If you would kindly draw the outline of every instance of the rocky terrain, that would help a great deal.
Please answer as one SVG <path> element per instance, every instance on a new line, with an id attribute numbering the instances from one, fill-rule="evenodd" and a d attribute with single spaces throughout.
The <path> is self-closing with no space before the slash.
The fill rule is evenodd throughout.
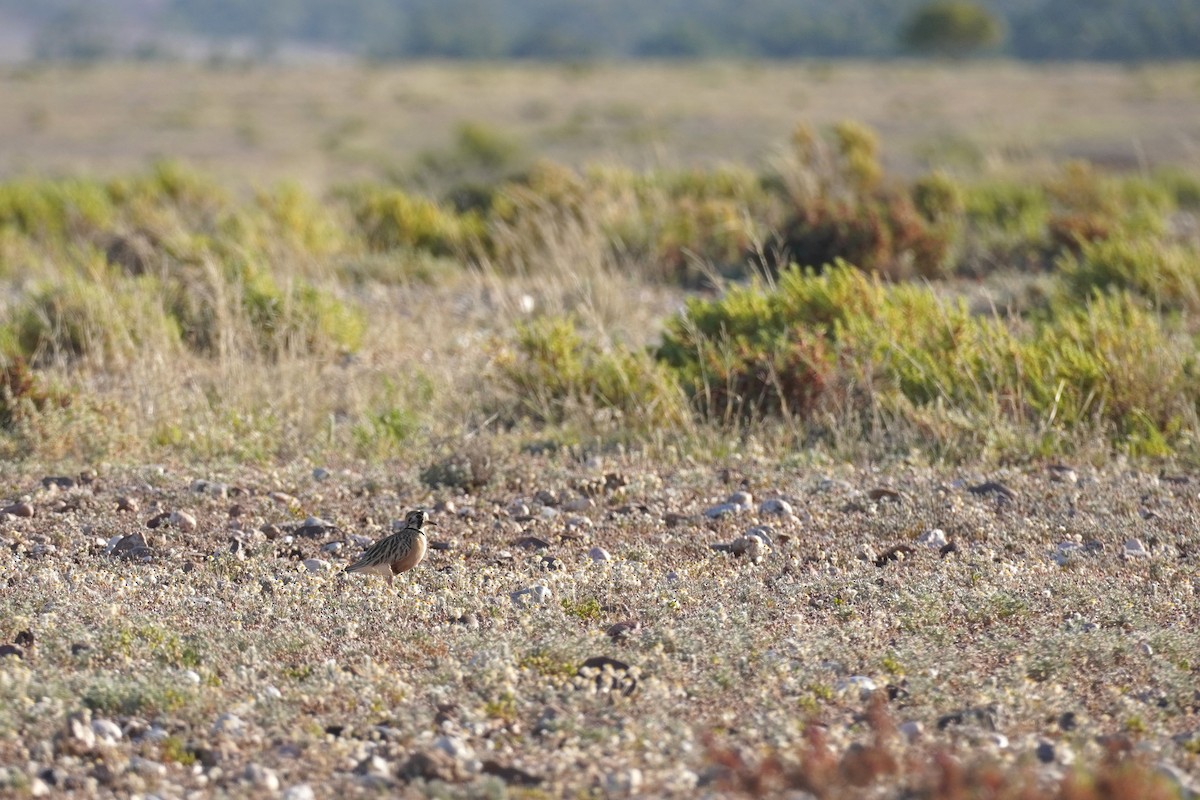
<path id="1" fill-rule="evenodd" d="M 953 786 L 992 785 L 1059 796 L 1194 796 L 1200 786 L 1200 605 L 1198 599 L 1200 479 L 1111 466 L 1028 465 L 984 472 L 794 464 L 745 457 L 718 464 L 654 464 L 631 456 L 518 456 L 471 492 L 428 485 L 401 467 L 241 469 L 201 472 L 182 467 L 104 468 L 68 476 L 6 473 L 0 502 L 0 793 L 16 796 L 371 796 L 676 796 L 963 797 Z M 430 508 L 435 522 L 428 558 L 389 589 L 376 577 L 343 574 L 341 568 L 416 505 Z"/>

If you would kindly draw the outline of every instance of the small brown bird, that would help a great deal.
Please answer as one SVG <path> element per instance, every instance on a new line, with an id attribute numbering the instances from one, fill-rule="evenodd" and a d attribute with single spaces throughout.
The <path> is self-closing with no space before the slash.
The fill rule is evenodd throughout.
<path id="1" fill-rule="evenodd" d="M 387 577 L 389 587 L 393 581 L 395 575 L 411 570 L 421 562 L 427 552 L 427 540 L 422 528 L 423 524 L 438 525 L 429 518 L 425 509 L 418 509 L 409 512 L 406 516 L 404 528 L 371 545 L 363 554 L 360 559 L 345 568 L 345 572 L 363 572 Z"/>

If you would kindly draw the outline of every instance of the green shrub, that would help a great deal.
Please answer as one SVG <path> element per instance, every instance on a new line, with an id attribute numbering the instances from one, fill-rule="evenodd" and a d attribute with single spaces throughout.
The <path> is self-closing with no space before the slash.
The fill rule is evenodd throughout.
<path id="1" fill-rule="evenodd" d="M 287 355 L 323 355 L 358 351 L 366 333 L 366 320 L 360 308 L 337 297 L 333 292 L 300 278 L 277 278 L 263 263 L 232 260 L 222 263 L 204 252 L 202 244 L 193 259 L 177 263 L 174 270 L 158 282 L 164 306 L 188 348 L 201 355 L 275 359 Z"/>
<path id="2" fill-rule="evenodd" d="M 923 217 L 930 222 L 936 222 L 948 218 L 955 218 L 961 216 L 965 210 L 965 193 L 961 186 L 944 172 L 934 172 L 920 178 L 912 185 L 911 193 L 914 204 Z"/>
<path id="3" fill-rule="evenodd" d="M 494 361 L 501 377 L 512 391 L 520 414 L 542 422 L 564 422 L 580 412 L 600 412 L 617 417 L 634 426 L 670 426 L 679 424 L 685 417 L 681 394 L 671 374 L 648 355 L 616 344 L 607 348 L 583 338 L 573 320 L 567 317 L 546 317 L 519 325 L 514 346 L 501 352 Z"/>
<path id="4" fill-rule="evenodd" d="M 266 226 L 259 249 L 267 250 L 276 242 L 308 257 L 323 256 L 341 251 L 345 246 L 345 234 L 329 209 L 320 205 L 296 183 L 284 183 L 267 192 L 258 192 L 255 201 L 266 217 Z"/>
<path id="5" fill-rule="evenodd" d="M 1195 421 L 1196 364 L 1190 348 L 1175 338 L 1162 319 L 1129 294 L 1098 294 L 1082 305 L 1071 297 L 1055 303 L 1039 318 L 1023 321 L 970 313 L 964 302 L 940 299 L 929 287 L 915 284 L 885 285 L 840 262 L 821 271 L 786 269 L 773 288 L 758 282 L 734 288 L 717 300 L 692 299 L 684 312 L 670 320 L 657 356 L 676 373 L 697 408 L 711 418 L 793 415 L 807 421 L 823 410 L 837 409 L 843 418 L 873 425 L 881 416 L 921 434 L 921 447 L 938 449 L 935 432 L 945 422 L 981 448 L 1005 432 L 1063 442 L 1062 435 L 1104 434 L 1114 446 L 1145 454 L 1164 454 Z M 857 439 L 871 431 L 840 431 Z"/>
<path id="6" fill-rule="evenodd" d="M 1196 360 L 1192 349 L 1173 339 L 1159 316 L 1146 309 L 1144 302 L 1127 294 L 1098 294 L 1082 307 L 1074 299 L 1056 307 L 1054 316 L 1040 327 L 1020 355 L 1021 389 L 1038 418 L 1052 421 L 1066 430 L 1098 428 L 1115 442 L 1141 455 L 1164 455 L 1185 425 L 1195 425 L 1197 389 Z"/>
<path id="7" fill-rule="evenodd" d="M 326 291 L 301 280 L 293 280 L 283 287 L 267 271 L 247 266 L 242 270 L 241 279 L 243 309 L 248 316 L 260 350 L 274 357 L 286 353 L 315 354 L 330 352 L 354 352 L 361 346 L 366 327 L 362 313 Z"/>
<path id="8" fill-rule="evenodd" d="M 562 245 L 597 247 L 601 258 L 635 268 L 648 280 L 688 285 L 698 285 L 711 270 L 735 277 L 744 274 L 748 255 L 754 243 L 761 239 L 770 198 L 756 175 L 746 170 L 724 167 L 711 170 L 659 171 L 640 173 L 625 169 L 594 167 L 581 174 L 555 163 L 540 162 L 518 179 L 499 186 L 493 196 L 484 253 L 489 262 L 505 272 L 535 272 L 562 255 Z"/>
<path id="9" fill-rule="evenodd" d="M 1174 199 L 1168 191 L 1151 181 L 1139 179 L 1123 179 L 1102 174 L 1087 162 L 1070 162 L 1046 185 L 1046 191 L 1055 206 L 1048 222 L 1051 254 L 1077 251 L 1085 245 L 1120 235 L 1161 235 L 1166 231 L 1165 215 L 1174 208 Z"/>
<path id="10" fill-rule="evenodd" d="M 815 199 L 801 206 L 783 225 L 777 247 L 789 261 L 808 266 L 817 266 L 841 259 L 893 279 L 916 277 L 933 278 L 943 275 L 951 243 L 949 236 L 923 217 L 907 194 L 882 190 L 869 197 L 850 200 Z"/>
<path id="11" fill-rule="evenodd" d="M 177 161 L 165 160 L 156 163 L 148 172 L 129 179 L 116 179 L 107 183 L 107 191 L 113 203 L 137 213 L 154 208 L 170 207 L 194 225 L 210 221 L 232 205 L 228 193 L 209 177 Z"/>
<path id="12" fill-rule="evenodd" d="M 11 315 L 10 334 L 18 354 L 37 365 L 87 360 L 106 367 L 119 368 L 130 364 L 144 350 L 168 355 L 178 346 L 179 329 L 165 314 L 153 290 L 153 282 L 125 278 L 110 286 L 101 280 L 67 276 L 58 282 L 37 287 L 17 304 Z"/>
<path id="13" fill-rule="evenodd" d="M 442 197 L 470 196 L 517 174 L 527 161 L 525 151 L 518 140 L 498 129 L 483 123 L 470 121 L 459 124 L 452 147 L 423 152 L 417 157 L 413 166 L 397 176 L 405 185 L 418 185 Z"/>
<path id="14" fill-rule="evenodd" d="M 723 419 L 784 413 L 808 416 L 829 387 L 837 356 L 832 346 L 845 319 L 855 314 L 874 315 L 884 295 L 878 283 L 842 261 L 822 271 L 790 269 L 782 271 L 773 290 L 758 281 L 731 288 L 724 297 L 714 300 L 691 298 L 684 312 L 669 320 L 658 357 L 675 371 L 695 406 L 710 418 Z"/>
<path id="15" fill-rule="evenodd" d="M 44 242 L 87 236 L 110 225 L 115 217 L 116 212 L 102 185 L 86 180 L 28 180 L 0 184 L 0 229 L 12 229 Z"/>
<path id="16" fill-rule="evenodd" d="M 0 358 L 0 430 L 8 430 L 31 414 L 40 413 L 52 407 L 67 407 L 71 401 L 70 395 L 46 386 L 45 382 L 30 368 L 24 358 L 15 356 Z"/>
<path id="17" fill-rule="evenodd" d="M 1068 254 L 1059 260 L 1059 267 L 1069 292 L 1074 297 L 1085 300 L 1098 293 L 1113 289 L 1128 290 L 1147 299 L 1160 308 L 1195 313 L 1200 312 L 1200 253 L 1193 247 L 1180 244 L 1168 244 L 1149 238 L 1120 237 L 1082 245 L 1078 254 Z"/>
<path id="18" fill-rule="evenodd" d="M 959 271 L 978 274 L 1004 267 L 1021 269 L 1042 268 L 1048 243 L 1047 228 L 1050 216 L 1050 202 L 1043 189 L 1033 184 L 993 180 L 969 185 L 964 188 L 964 261 L 959 266 Z"/>
<path id="19" fill-rule="evenodd" d="M 1154 173 L 1151 180 L 1154 185 L 1161 188 L 1172 200 L 1177 208 L 1193 211 L 1200 208 L 1200 176 L 1172 168 L 1161 168 Z"/>
<path id="20" fill-rule="evenodd" d="M 375 252 L 383 252 L 403 248 L 426 250 L 436 255 L 449 255 L 459 252 L 468 242 L 472 234 L 478 234 L 479 223 L 472 217 L 459 217 L 427 199 L 411 196 L 400 190 L 362 189 L 352 194 L 351 201 L 352 213 L 369 249 Z"/>

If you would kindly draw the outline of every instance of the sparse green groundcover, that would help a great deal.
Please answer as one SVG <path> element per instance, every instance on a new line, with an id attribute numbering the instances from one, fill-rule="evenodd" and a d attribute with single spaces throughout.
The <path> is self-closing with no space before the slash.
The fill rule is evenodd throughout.
<path id="1" fill-rule="evenodd" d="M 1196 767 L 1196 487 L 1186 471 L 1200 459 L 1197 184 L 1184 173 L 1120 175 L 1075 162 L 1037 173 L 899 178 L 883 170 L 876 134 L 849 122 L 822 133 L 802 127 L 771 165 L 679 169 L 575 168 L 530 160 L 475 130 L 454 158 L 426 159 L 420 181 L 346 186 L 319 196 L 291 183 L 243 195 L 177 163 L 118 178 L 25 179 L 0 185 L 0 640 L 0 786 L 12 791 L 268 793 L 296 784 L 478 796 L 773 794 L 796 788 L 821 796 L 966 796 L 1169 797 Z M 436 508 L 442 546 L 393 593 L 337 569 L 409 507 Z"/>

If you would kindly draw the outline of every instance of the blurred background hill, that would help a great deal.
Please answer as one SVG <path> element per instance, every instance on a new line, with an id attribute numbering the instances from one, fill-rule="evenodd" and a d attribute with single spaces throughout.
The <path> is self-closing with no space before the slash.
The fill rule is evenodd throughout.
<path id="1" fill-rule="evenodd" d="M 0 60 L 11 63 L 30 60 L 185 59 L 236 58 L 311 61 L 363 58 L 384 60 L 430 58 L 467 59 L 523 58 L 557 60 L 722 57 L 769 58 L 889 58 L 913 49 L 912 26 L 915 16 L 932 6 L 969 8 L 994 22 L 993 34 L 966 48 L 1026 60 L 1158 61 L 1200 57 L 1200 4 L 1192 0 L 871 0 L 717 0 L 605 0 L 353 0 L 157 0 L 40 0 L 0 0 Z"/>

